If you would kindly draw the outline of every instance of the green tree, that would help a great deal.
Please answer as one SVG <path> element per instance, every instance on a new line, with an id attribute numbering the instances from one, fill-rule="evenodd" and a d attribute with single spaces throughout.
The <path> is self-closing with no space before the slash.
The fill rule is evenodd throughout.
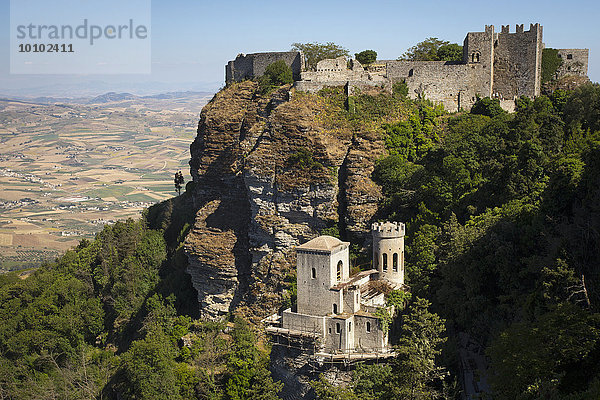
<path id="1" fill-rule="evenodd" d="M 410 48 L 404 53 L 400 59 L 404 60 L 415 61 L 462 61 L 462 47 L 456 44 L 451 44 L 447 41 L 444 41 L 434 37 L 430 37 Z"/>
<path id="2" fill-rule="evenodd" d="M 349 53 L 348 50 L 332 42 L 322 43 L 312 42 L 314 43 L 292 43 L 292 51 L 301 51 L 305 57 L 306 65 L 306 69 L 315 70 L 318 62 L 324 59 L 333 59 L 342 56 L 349 57 Z"/>
<path id="3" fill-rule="evenodd" d="M 180 170 L 175 174 L 174 180 L 175 188 L 178 193 L 178 195 L 180 195 L 183 183 L 185 182 L 183 175 Z"/>
<path id="4" fill-rule="evenodd" d="M 236 400 L 250 400 L 254 399 L 271 400 L 279 399 L 277 395 L 281 390 L 284 385 L 279 382 L 274 382 L 267 367 L 268 363 L 267 355 L 260 351 L 256 345 L 256 338 L 247 322 L 239 318 L 236 318 L 232 334 L 234 341 L 234 345 L 227 364 L 231 373 L 226 385 L 226 392 L 229 399 Z"/>
<path id="5" fill-rule="evenodd" d="M 488 97 L 478 99 L 472 107 L 470 113 L 478 115 L 484 115 L 489 117 L 493 117 L 502 114 L 506 112 L 500 107 L 500 103 L 498 99 L 492 99 Z"/>
<path id="6" fill-rule="evenodd" d="M 357 365 L 353 378 L 353 390 L 357 397 L 364 400 L 390 400 L 395 398 L 392 387 L 394 383 L 394 372 L 390 364 L 379 364 L 369 365 L 361 363 Z"/>
<path id="7" fill-rule="evenodd" d="M 544 48 L 542 52 L 542 61 L 541 63 L 542 67 L 542 71 L 541 82 L 543 83 L 548 82 L 554 80 L 555 73 L 562 64 L 563 60 L 558 55 L 558 50 L 551 48 Z"/>
<path id="8" fill-rule="evenodd" d="M 286 64 L 284 60 L 280 60 L 268 65 L 263 76 L 259 77 L 259 86 L 262 93 L 266 93 L 273 88 L 281 85 L 293 83 L 293 76 L 291 68 Z"/>
<path id="9" fill-rule="evenodd" d="M 566 125 L 571 129 L 578 125 L 585 130 L 589 129 L 591 133 L 600 132 L 600 84 L 596 83 L 581 86 L 574 90 L 564 106 L 563 112 Z"/>
<path id="10" fill-rule="evenodd" d="M 492 367 L 491 384 L 498 399 L 539 398 L 541 387 L 551 388 L 555 396 L 560 394 L 559 390 L 568 386 L 568 381 L 578 375 L 575 371 L 587 357 L 593 356 L 596 363 L 598 356 L 592 353 L 600 338 L 600 317 L 571 304 L 567 303 L 559 305 L 555 310 L 543 315 L 535 322 L 523 322 L 513 324 L 496 338 L 490 347 L 488 353 L 491 358 Z M 574 390 L 584 389 L 579 385 Z"/>
<path id="11" fill-rule="evenodd" d="M 177 371 L 175 359 L 176 355 L 176 349 L 171 341 L 160 328 L 156 327 L 143 339 L 135 341 L 127 353 L 123 355 L 123 370 L 126 380 L 121 390 L 131 398 L 142 399 L 181 399 L 177 379 Z"/>
<path id="12" fill-rule="evenodd" d="M 463 60 L 463 47 L 457 44 L 453 43 L 451 44 L 444 44 L 439 47 L 437 51 L 437 58 L 441 61 L 459 62 Z"/>
<path id="13" fill-rule="evenodd" d="M 310 384 L 315 392 L 317 400 L 358 400 L 359 398 L 349 387 L 335 386 L 329 382 L 321 375 L 318 381 L 312 381 Z"/>
<path id="14" fill-rule="evenodd" d="M 417 293 L 426 294 L 434 274 L 437 268 L 437 260 L 436 253 L 439 246 L 439 238 L 441 231 L 436 225 L 426 224 L 422 224 L 415 233 L 410 245 L 407 248 L 407 262 L 406 271 L 408 280 L 414 292 Z"/>
<path id="15" fill-rule="evenodd" d="M 402 332 L 399 342 L 395 349 L 398 354 L 393 366 L 395 379 L 392 391 L 398 398 L 423 399 L 434 399 L 438 397 L 437 385 L 447 377 L 446 371 L 436 364 L 436 358 L 441 352 L 440 346 L 447 340 L 443 336 L 445 329 L 445 321 L 436 314 L 431 313 L 428 309 L 430 305 L 428 301 L 417 297 L 410 307 L 408 313 L 402 317 Z"/>
<path id="16" fill-rule="evenodd" d="M 293 78 L 291 68 L 283 60 L 279 60 L 267 66 L 265 70 L 265 74 L 273 85 L 278 85 L 289 84 L 293 83 Z"/>
<path id="17" fill-rule="evenodd" d="M 355 59 L 361 63 L 363 65 L 367 65 L 371 64 L 376 61 L 377 57 L 377 52 L 373 50 L 365 50 L 355 54 Z"/>

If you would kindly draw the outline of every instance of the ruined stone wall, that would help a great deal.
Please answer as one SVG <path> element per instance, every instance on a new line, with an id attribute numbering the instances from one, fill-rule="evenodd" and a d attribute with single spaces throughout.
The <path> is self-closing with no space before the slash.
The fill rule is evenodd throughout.
<path id="1" fill-rule="evenodd" d="M 589 49 L 558 49 L 558 56 L 562 59 L 562 63 L 556 73 L 556 78 L 559 79 L 565 76 L 572 75 L 583 76 L 587 76 L 588 66 L 588 59 Z"/>
<path id="2" fill-rule="evenodd" d="M 296 330 L 319 335 L 322 337 L 325 335 L 325 323 L 326 317 L 322 316 L 321 317 L 317 316 L 293 312 L 289 309 L 283 310 L 282 321 L 282 327 L 285 329 Z"/>
<path id="3" fill-rule="evenodd" d="M 267 66 L 279 60 L 284 60 L 287 65 L 292 69 L 294 80 L 299 80 L 301 71 L 304 69 L 304 58 L 301 52 L 294 51 L 288 52 L 274 52 L 254 53 L 245 55 L 243 54 L 238 55 L 235 60 L 229 61 L 226 67 L 226 83 L 239 82 L 246 79 L 250 79 L 264 75 L 265 70 Z"/>
<path id="4" fill-rule="evenodd" d="M 391 91 L 391 86 L 389 81 L 382 73 L 372 73 L 367 71 L 355 60 L 351 60 L 351 69 L 347 68 L 347 63 L 344 57 L 340 57 L 336 59 L 328 59 L 320 61 L 317 65 L 317 71 L 308 71 L 302 72 L 300 81 L 295 82 L 294 87 L 298 90 L 312 93 L 316 93 L 324 87 L 347 86 L 349 95 L 351 95 L 358 89 L 362 91 L 368 91 L 372 89 Z"/>
<path id="5" fill-rule="evenodd" d="M 249 54 L 249 56 L 245 56 L 241 54 L 236 57 L 235 61 L 229 61 L 226 67 L 226 83 L 236 82 L 240 82 L 244 80 L 253 78 L 253 72 L 252 59 Z"/>
<path id="6" fill-rule="evenodd" d="M 422 96 L 437 103 L 441 103 L 447 111 L 454 112 L 460 109 L 470 109 L 477 96 L 488 96 L 490 81 L 487 77 L 487 72 L 484 68 L 482 63 L 468 64 L 455 64 L 442 61 L 387 61 L 387 76 L 394 82 L 404 80 L 408 87 L 409 97 L 414 99 Z"/>
<path id="7" fill-rule="evenodd" d="M 493 96 L 503 99 L 511 99 L 524 95 L 532 98 L 540 95 L 541 75 L 541 58 L 543 46 L 542 39 L 542 27 L 538 24 L 531 24 L 529 31 L 523 31 L 523 25 L 517 25 L 515 33 L 508 33 L 508 27 L 503 27 L 502 32 L 498 34 L 494 44 L 494 56 L 493 85 L 492 92 Z"/>

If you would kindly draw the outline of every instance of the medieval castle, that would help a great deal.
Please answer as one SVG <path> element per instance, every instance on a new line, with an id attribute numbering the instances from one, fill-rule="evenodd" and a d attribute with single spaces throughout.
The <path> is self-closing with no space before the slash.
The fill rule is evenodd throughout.
<path id="1" fill-rule="evenodd" d="M 326 86 L 345 86 L 350 94 L 355 90 L 381 89 L 390 91 L 394 83 L 404 81 L 408 87 L 410 98 L 423 97 L 443 105 L 447 111 L 469 110 L 478 97 L 490 97 L 498 99 L 505 110 L 513 112 L 516 98 L 523 96 L 533 98 L 541 94 L 542 53 L 544 46 L 542 39 L 542 25 L 532 23 L 526 32 L 522 25 L 516 25 L 516 31 L 511 33 L 508 26 L 502 26 L 501 31 L 497 33 L 493 25 L 486 25 L 484 32 L 469 32 L 463 42 L 463 57 L 461 62 L 385 60 L 379 60 L 365 68 L 356 60 L 347 61 L 344 57 L 322 60 L 317 65 L 316 71 L 306 71 L 303 55 L 299 52 L 277 52 L 240 55 L 226 65 L 226 83 L 234 82 L 261 76 L 269 64 L 281 59 L 292 69 L 297 90 L 315 92 Z M 558 55 L 564 60 L 556 73 L 557 78 L 569 75 L 587 76 L 588 60 L 588 49 L 558 49 Z"/>
<path id="2" fill-rule="evenodd" d="M 404 247 L 405 225 L 401 223 L 382 222 L 372 224 L 373 250 L 373 268 L 350 276 L 349 243 L 330 236 L 321 236 L 301 245 L 296 248 L 297 260 L 297 310 L 285 309 L 281 316 L 276 314 L 265 320 L 270 325 L 266 331 L 287 343 L 295 338 L 308 338 L 313 346 L 314 355 L 324 359 L 364 360 L 370 358 L 385 358 L 392 355 L 389 347 L 388 332 L 384 330 L 376 313 L 380 309 L 386 309 L 391 313 L 393 308 L 386 304 L 385 293 L 392 289 L 400 289 L 404 287 Z"/>

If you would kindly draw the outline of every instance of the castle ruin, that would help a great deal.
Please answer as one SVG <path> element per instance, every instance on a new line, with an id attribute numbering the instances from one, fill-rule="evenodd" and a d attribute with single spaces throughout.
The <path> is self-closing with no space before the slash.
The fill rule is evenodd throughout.
<path id="1" fill-rule="evenodd" d="M 356 60 L 347 61 L 344 57 L 322 60 L 317 65 L 316 71 L 306 71 L 303 55 L 299 52 L 259 53 L 241 55 L 226 65 L 226 83 L 262 76 L 267 65 L 282 58 L 293 70 L 296 90 L 315 92 L 327 86 L 346 86 L 349 96 L 357 90 L 376 89 L 391 91 L 394 83 L 405 81 L 408 88 L 408 94 L 411 99 L 425 98 L 442 104 L 447 111 L 469 110 L 479 97 L 489 97 L 497 99 L 505 110 L 514 112 L 515 100 L 521 96 L 536 98 L 541 92 L 542 52 L 544 48 L 541 24 L 530 24 L 529 30 L 525 31 L 523 25 L 516 25 L 516 32 L 510 32 L 508 25 L 502 27 L 500 32 L 496 32 L 493 25 L 486 25 L 484 32 L 469 32 L 464 39 L 462 62 L 432 61 L 379 60 L 365 68 Z M 588 49 L 559 49 L 558 54 L 563 61 L 555 76 L 559 78 L 569 75 L 587 76 L 588 62 Z"/>
<path id="2" fill-rule="evenodd" d="M 382 328 L 381 322 L 376 314 L 378 309 L 386 309 L 393 314 L 393 308 L 386 303 L 385 294 L 391 290 L 404 288 L 404 247 L 405 225 L 401 223 L 384 222 L 372 224 L 373 248 L 373 268 L 350 276 L 349 243 L 330 236 L 320 236 L 296 248 L 297 258 L 297 310 L 289 308 L 283 311 L 282 315 L 274 315 L 264 321 L 270 324 L 266 331 L 278 338 L 284 338 L 288 344 L 294 338 L 305 337 L 312 342 L 314 356 L 324 359 L 362 360 L 372 358 L 385 358 L 392 355 L 389 345 L 388 332 Z"/>

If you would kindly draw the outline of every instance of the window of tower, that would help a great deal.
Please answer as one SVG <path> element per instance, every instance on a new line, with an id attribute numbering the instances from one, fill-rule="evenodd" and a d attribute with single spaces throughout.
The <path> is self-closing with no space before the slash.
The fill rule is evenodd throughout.
<path id="1" fill-rule="evenodd" d="M 378 269 L 379 265 L 379 255 L 376 251 L 374 254 L 374 259 L 373 261 L 375 270 L 376 269 Z"/>
<path id="2" fill-rule="evenodd" d="M 367 333 L 371 332 L 371 324 L 368 320 L 366 323 L 366 332 L 369 332 Z"/>
<path id="3" fill-rule="evenodd" d="M 314 268 L 312 268 L 311 273 L 311 277 L 312 279 L 316 279 L 316 269 Z"/>
<path id="4" fill-rule="evenodd" d="M 338 313 L 338 308 L 337 304 L 334 303 L 333 306 L 333 313 L 336 314 Z"/>
<path id="5" fill-rule="evenodd" d="M 401 258 L 400 263 L 403 268 L 404 264 L 404 251 L 402 251 L 401 254 Z"/>
<path id="6" fill-rule="evenodd" d="M 572 54 L 568 54 L 567 57 L 568 60 L 570 60 L 574 57 L 573 56 Z"/>
<path id="7" fill-rule="evenodd" d="M 342 268 L 343 264 L 341 260 L 340 260 L 337 265 L 337 281 L 341 281 L 342 277 Z"/>
<path id="8" fill-rule="evenodd" d="M 388 265 L 387 255 L 385 252 L 383 255 L 383 271 L 387 271 Z"/>
<path id="9" fill-rule="evenodd" d="M 337 334 L 341 333 L 341 328 L 340 323 L 336 323 L 336 332 Z"/>
<path id="10" fill-rule="evenodd" d="M 349 321 L 348 330 L 350 333 L 352 330 L 352 322 Z"/>
<path id="11" fill-rule="evenodd" d="M 399 254 L 395 253 L 393 255 L 393 272 L 398 272 L 398 255 Z"/>

